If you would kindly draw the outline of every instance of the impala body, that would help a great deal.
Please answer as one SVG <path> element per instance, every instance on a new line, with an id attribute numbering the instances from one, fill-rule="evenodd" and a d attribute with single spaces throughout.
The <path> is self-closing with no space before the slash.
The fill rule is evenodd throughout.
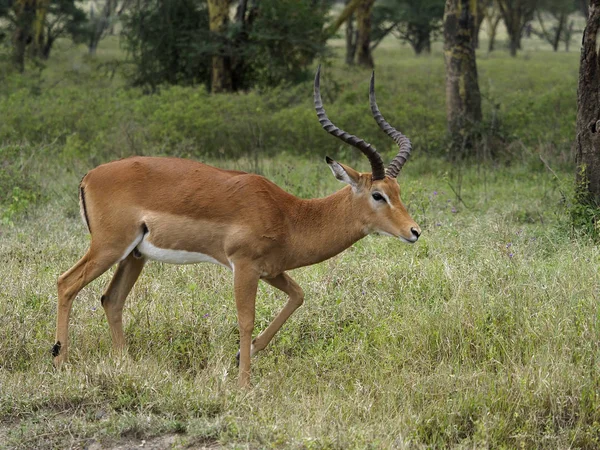
<path id="1" fill-rule="evenodd" d="M 361 150 L 370 160 L 373 173 L 362 173 L 328 158 L 327 162 L 335 177 L 348 185 L 336 193 L 322 199 L 300 199 L 286 192 L 264 177 L 243 172 L 218 169 L 198 162 L 176 158 L 134 157 L 108 163 L 91 170 L 83 179 L 80 186 L 80 201 L 82 216 L 92 236 L 90 248 L 79 262 L 58 279 L 59 298 L 56 340 L 53 349 L 54 362 L 57 367 L 67 359 L 68 323 L 73 300 L 82 288 L 118 262 L 118 267 L 101 300 L 108 320 L 114 347 L 118 350 L 124 347 L 122 313 L 125 300 L 148 259 L 177 264 L 211 262 L 232 269 L 240 335 L 240 385 L 249 385 L 250 356 L 264 348 L 287 319 L 303 302 L 304 295 L 301 288 L 286 274 L 287 270 L 318 263 L 339 253 L 366 235 L 375 232 L 395 237 L 411 244 L 419 238 L 420 230 L 400 200 L 400 190 L 395 178 L 410 153 L 410 142 L 383 120 L 375 104 L 373 79 L 371 85 L 371 106 L 377 122 L 400 145 L 400 152 L 386 171 L 379 155 L 369 144 L 340 130 L 329 121 L 322 107 L 319 90 L 319 71 L 315 83 L 315 103 L 321 123 L 326 130 Z M 271 324 L 253 341 L 255 301 L 258 283 L 260 279 L 287 293 L 290 299 Z"/>

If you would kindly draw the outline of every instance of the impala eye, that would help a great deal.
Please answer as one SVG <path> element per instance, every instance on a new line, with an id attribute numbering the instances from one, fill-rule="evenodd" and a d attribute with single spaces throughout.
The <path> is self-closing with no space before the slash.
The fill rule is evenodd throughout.
<path id="1" fill-rule="evenodd" d="M 372 195 L 372 198 L 377 201 L 381 202 L 385 202 L 386 201 L 384 197 L 378 192 L 374 192 Z"/>

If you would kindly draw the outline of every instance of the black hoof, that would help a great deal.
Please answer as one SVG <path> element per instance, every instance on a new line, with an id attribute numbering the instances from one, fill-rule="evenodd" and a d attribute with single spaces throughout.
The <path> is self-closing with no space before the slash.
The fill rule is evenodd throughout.
<path id="1" fill-rule="evenodd" d="M 61 347 L 61 342 L 59 341 L 57 341 L 52 348 L 52 355 L 53 357 L 57 357 L 60 353 Z"/>
<path id="2" fill-rule="evenodd" d="M 239 349 L 236 355 L 236 365 L 239 369 L 240 361 L 240 351 Z"/>

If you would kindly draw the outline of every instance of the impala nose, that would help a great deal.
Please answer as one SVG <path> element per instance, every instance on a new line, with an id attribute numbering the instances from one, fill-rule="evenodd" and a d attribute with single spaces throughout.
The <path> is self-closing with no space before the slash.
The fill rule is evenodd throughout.
<path id="1" fill-rule="evenodd" d="M 412 234 L 413 234 L 415 242 L 420 237 L 421 233 L 420 229 L 413 227 L 411 229 Z"/>

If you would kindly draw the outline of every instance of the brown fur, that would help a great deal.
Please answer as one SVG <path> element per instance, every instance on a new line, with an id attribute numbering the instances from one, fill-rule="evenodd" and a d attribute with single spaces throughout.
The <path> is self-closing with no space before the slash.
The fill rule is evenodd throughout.
<path id="1" fill-rule="evenodd" d="M 89 172 L 81 182 L 88 227 L 92 233 L 90 248 L 84 257 L 58 280 L 59 300 L 56 341 L 61 343 L 59 354 L 55 356 L 55 365 L 60 365 L 67 357 L 69 315 L 74 298 L 83 287 L 119 261 L 119 266 L 103 298 L 114 346 L 118 349 L 123 348 L 122 311 L 125 299 L 141 272 L 145 261 L 124 252 L 147 230 L 146 238 L 156 247 L 208 254 L 226 267 L 234 267 L 234 286 L 240 331 L 240 385 L 249 384 L 251 337 L 254 325 L 254 308 L 257 285 L 261 278 L 289 295 L 289 301 L 270 326 L 255 339 L 252 354 L 264 348 L 289 316 L 303 301 L 303 291 L 284 271 L 317 263 L 336 255 L 370 232 L 383 232 L 415 242 L 421 232 L 400 200 L 400 191 L 396 180 L 388 177 L 372 182 L 370 174 L 361 174 L 344 165 L 336 166 L 353 184 L 325 198 L 305 200 L 287 193 L 266 178 L 245 172 L 223 170 L 193 161 L 173 158 L 133 157 L 102 165 Z M 385 192 L 391 204 L 376 202 L 371 197 L 373 191 Z"/>

